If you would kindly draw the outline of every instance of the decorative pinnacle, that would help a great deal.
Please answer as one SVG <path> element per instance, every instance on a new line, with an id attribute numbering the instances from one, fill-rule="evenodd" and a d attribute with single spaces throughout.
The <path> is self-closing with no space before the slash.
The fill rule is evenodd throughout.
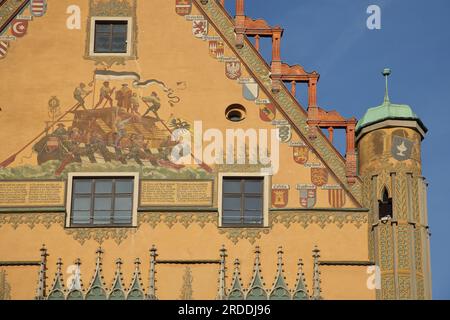
<path id="1" fill-rule="evenodd" d="M 59 272 L 61 272 L 63 263 L 61 258 L 58 258 L 56 265 L 57 265 L 57 272 L 61 273 Z"/>
<path id="2" fill-rule="evenodd" d="M 119 257 L 116 261 L 116 264 L 117 268 L 120 268 L 123 263 L 122 259 L 120 258 Z"/>
<path id="3" fill-rule="evenodd" d="M 81 264 L 81 262 L 80 258 L 77 258 L 74 263 L 78 268 Z"/>
<path id="4" fill-rule="evenodd" d="M 139 266 L 141 263 L 139 258 L 136 258 L 134 262 L 136 270 L 138 267 L 139 269 Z"/>
<path id="5" fill-rule="evenodd" d="M 382 73 L 385 78 L 386 83 L 385 94 L 384 102 L 390 102 L 389 96 L 388 85 L 388 77 L 392 74 L 391 69 L 387 68 L 385 68 Z"/>

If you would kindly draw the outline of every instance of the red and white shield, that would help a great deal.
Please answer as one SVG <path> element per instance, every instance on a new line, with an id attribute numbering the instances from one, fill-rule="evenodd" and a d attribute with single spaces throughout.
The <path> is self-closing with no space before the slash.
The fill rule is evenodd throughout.
<path id="1" fill-rule="evenodd" d="M 242 73 L 241 68 L 241 63 L 238 61 L 232 61 L 230 62 L 226 62 L 225 65 L 225 69 L 226 75 L 229 79 L 234 80 L 235 80 L 241 77 Z"/>
<path id="2" fill-rule="evenodd" d="M 260 106 L 260 118 L 262 121 L 269 122 L 273 121 L 276 117 L 276 107 L 272 104 L 265 104 Z"/>
<path id="3" fill-rule="evenodd" d="M 30 10 L 32 15 L 36 17 L 40 17 L 44 15 L 46 11 L 47 5 L 46 0 L 31 0 L 31 5 Z"/>
<path id="4" fill-rule="evenodd" d="M 341 208 L 345 205 L 346 199 L 346 195 L 344 190 L 342 189 L 329 189 L 328 192 L 329 204 L 334 208 Z"/>
<path id="5" fill-rule="evenodd" d="M 193 20 L 193 25 L 192 29 L 193 35 L 197 38 L 202 38 L 206 36 L 208 32 L 208 24 L 207 20 Z"/>
<path id="6" fill-rule="evenodd" d="M 14 19 L 11 24 L 11 34 L 14 36 L 19 38 L 24 36 L 26 34 L 28 26 L 28 20 L 20 19 Z"/>
<path id="7" fill-rule="evenodd" d="M 224 55 L 224 44 L 222 41 L 212 40 L 210 41 L 209 42 L 209 49 L 211 57 L 218 59 L 222 58 Z"/>
<path id="8" fill-rule="evenodd" d="M 176 0 L 176 2 L 175 9 L 177 14 L 181 16 L 185 16 L 190 14 L 192 9 L 192 0 Z"/>
<path id="9" fill-rule="evenodd" d="M 0 59 L 2 59 L 6 56 L 9 45 L 9 42 L 7 41 L 0 41 Z"/>
<path id="10" fill-rule="evenodd" d="M 300 205 L 305 208 L 312 208 L 315 206 L 317 197 L 316 196 L 316 189 L 307 188 L 303 188 L 299 190 L 300 194 Z"/>

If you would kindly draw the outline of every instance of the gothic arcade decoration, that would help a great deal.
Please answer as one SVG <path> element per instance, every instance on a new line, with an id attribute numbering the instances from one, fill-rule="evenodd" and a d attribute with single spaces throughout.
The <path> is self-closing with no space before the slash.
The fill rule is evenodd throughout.
<path id="1" fill-rule="evenodd" d="M 39 284 L 36 299 L 59 300 L 157 300 L 156 275 L 156 266 L 158 265 L 157 250 L 154 245 L 150 251 L 150 273 L 148 290 L 144 289 L 140 268 L 140 258 L 134 261 L 134 271 L 131 277 L 132 281 L 129 286 L 125 286 L 123 279 L 122 266 L 124 262 L 119 257 L 115 262 L 115 273 L 110 285 L 106 284 L 102 275 L 104 262 L 103 257 L 104 252 L 101 247 L 95 252 L 97 256 L 93 276 L 87 288 L 83 288 L 81 272 L 81 262 L 78 258 L 71 268 L 72 272 L 67 280 L 68 284 L 66 288 L 62 270 L 63 261 L 59 257 L 57 261 L 55 274 L 53 281 L 48 290 L 45 280 L 47 276 L 47 251 L 44 246 L 41 250 L 42 260 L 39 275 Z M 239 259 L 235 260 L 231 285 L 228 289 L 225 284 L 226 274 L 226 264 L 227 250 L 223 247 L 220 251 L 220 258 L 217 262 L 218 266 L 218 294 L 216 298 L 222 300 L 297 300 L 321 299 L 321 293 L 319 263 L 319 251 L 316 247 L 313 251 L 314 270 L 313 275 L 313 291 L 311 295 L 307 288 L 303 268 L 303 261 L 299 260 L 295 286 L 291 290 L 286 282 L 283 267 L 283 248 L 279 248 L 277 254 L 277 269 L 274 282 L 270 288 L 266 287 L 261 274 L 260 248 L 256 246 L 252 278 L 247 288 L 242 284 Z M 193 279 L 190 265 L 184 267 L 184 274 L 181 283 L 180 299 L 185 300 L 193 299 L 192 283 Z M 161 263 L 171 263 L 183 266 L 185 262 L 181 260 L 161 261 Z M 190 264 L 217 263 L 214 261 L 189 261 Z M 159 286 L 164 286 L 163 282 L 159 281 Z M 4 273 L 0 273 L 0 277 L 4 277 Z M 4 297 L 7 291 L 3 289 Z M 5 286 L 0 288 L 9 288 Z"/>

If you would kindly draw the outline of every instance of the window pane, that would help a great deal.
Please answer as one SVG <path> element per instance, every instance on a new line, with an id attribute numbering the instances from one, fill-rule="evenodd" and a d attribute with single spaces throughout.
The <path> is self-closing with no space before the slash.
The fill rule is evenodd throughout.
<path id="1" fill-rule="evenodd" d="M 131 224 L 132 222 L 132 212 L 130 211 L 115 211 L 114 215 L 114 219 L 113 221 L 114 223 L 123 224 Z"/>
<path id="2" fill-rule="evenodd" d="M 226 193 L 241 193 L 241 181 L 239 180 L 224 180 L 223 183 L 223 192 Z"/>
<path id="3" fill-rule="evenodd" d="M 133 187 L 134 181 L 132 180 L 117 180 L 116 183 L 115 192 L 118 193 L 132 193 L 133 191 Z"/>
<path id="4" fill-rule="evenodd" d="M 245 210 L 262 210 L 263 203 L 262 202 L 262 198 L 260 197 L 245 197 L 244 201 L 245 205 Z"/>
<path id="5" fill-rule="evenodd" d="M 96 211 L 99 210 L 111 210 L 112 208 L 112 198 L 96 198 L 94 202 L 95 202 L 94 207 Z"/>
<path id="6" fill-rule="evenodd" d="M 113 52 L 126 52 L 127 46 L 126 40 L 126 36 L 124 35 L 125 36 L 119 35 L 121 36 L 114 36 L 112 40 L 112 45 L 111 47 Z"/>
<path id="7" fill-rule="evenodd" d="M 115 199 L 115 210 L 131 210 L 132 208 L 132 199 L 128 197 L 121 197 Z"/>
<path id="8" fill-rule="evenodd" d="M 258 211 L 245 211 L 244 219 L 244 223 L 246 224 L 255 225 L 261 225 L 263 222 L 262 212 Z"/>
<path id="9" fill-rule="evenodd" d="M 242 223 L 241 219 L 241 215 L 240 211 L 226 211 L 226 209 L 223 213 L 223 224 L 240 224 Z"/>
<path id="10" fill-rule="evenodd" d="M 109 35 L 105 34 L 96 34 L 95 41 L 95 46 L 94 51 L 97 52 L 109 52 L 110 50 L 110 42 L 111 40 Z"/>
<path id="11" fill-rule="evenodd" d="M 105 224 L 111 224 L 111 218 L 112 212 L 110 211 L 95 211 L 94 216 L 94 224 L 98 225 Z"/>
<path id="12" fill-rule="evenodd" d="M 96 33 L 99 32 L 110 32 L 111 30 L 111 24 L 102 22 L 96 22 L 96 26 L 95 29 Z"/>
<path id="13" fill-rule="evenodd" d="M 91 180 L 78 180 L 74 181 L 74 189 L 75 193 L 81 193 L 86 194 L 91 193 Z"/>
<path id="14" fill-rule="evenodd" d="M 78 197 L 74 199 L 73 204 L 73 210 L 85 210 L 89 211 L 90 210 L 91 202 L 91 198 L 85 197 L 87 198 L 80 198 Z"/>
<path id="15" fill-rule="evenodd" d="M 99 194 L 112 193 L 112 180 L 97 180 L 95 184 L 95 193 Z"/>
<path id="16" fill-rule="evenodd" d="M 112 27 L 114 33 L 126 33 L 127 31 L 127 23 L 125 22 L 117 22 L 119 23 L 114 23 Z"/>
<path id="17" fill-rule="evenodd" d="M 246 180 L 245 183 L 244 188 L 244 192 L 247 193 L 262 193 L 262 180 Z"/>
<path id="18" fill-rule="evenodd" d="M 226 210 L 240 210 L 241 208 L 241 198 L 239 197 L 235 197 L 225 196 L 223 199 L 223 209 Z"/>
<path id="19" fill-rule="evenodd" d="M 75 224 L 90 224 L 90 211 L 72 211 L 72 223 Z"/>

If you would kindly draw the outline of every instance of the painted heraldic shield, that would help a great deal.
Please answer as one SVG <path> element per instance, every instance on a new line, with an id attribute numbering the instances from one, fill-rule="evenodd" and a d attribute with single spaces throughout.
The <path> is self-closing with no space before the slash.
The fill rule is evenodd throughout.
<path id="1" fill-rule="evenodd" d="M 325 168 L 311 168 L 311 182 L 315 185 L 319 187 L 323 186 L 328 183 L 328 170 Z"/>
<path id="2" fill-rule="evenodd" d="M 307 208 L 312 208 L 315 206 L 317 197 L 316 196 L 316 189 L 309 189 L 305 188 L 299 190 L 300 194 L 300 203 L 302 207 Z"/>
<path id="3" fill-rule="evenodd" d="M 208 24 L 207 20 L 193 20 L 193 25 L 192 29 L 193 35 L 197 38 L 202 38 L 206 36 L 208 32 Z"/>
<path id="4" fill-rule="evenodd" d="M 20 19 L 14 19 L 11 24 L 11 34 L 14 36 L 19 38 L 24 36 L 26 34 L 28 26 L 28 20 Z"/>
<path id="5" fill-rule="evenodd" d="M 189 15 L 191 13 L 192 7 L 192 0 L 176 0 L 176 6 L 175 4 L 176 13 L 181 16 Z"/>
<path id="6" fill-rule="evenodd" d="M 292 136 L 291 127 L 288 123 L 287 125 L 277 125 L 278 133 L 278 137 L 280 141 L 280 142 L 285 143 L 290 141 Z"/>
<path id="7" fill-rule="evenodd" d="M 408 160 L 411 158 L 414 142 L 406 138 L 401 137 L 399 136 L 393 135 L 392 138 L 392 144 L 391 153 L 394 158 L 399 161 L 403 161 Z"/>
<path id="8" fill-rule="evenodd" d="M 36 17 L 40 17 L 44 15 L 46 11 L 47 7 L 47 5 L 46 0 L 31 0 L 31 5 L 30 10 L 32 15 Z"/>
<path id="9" fill-rule="evenodd" d="M 274 120 L 276 117 L 276 107 L 272 104 L 263 104 L 265 105 L 260 105 L 260 119 L 266 122 L 270 122 Z"/>
<path id="10" fill-rule="evenodd" d="M 242 73 L 241 68 L 241 63 L 238 61 L 232 61 L 230 62 L 226 62 L 225 65 L 225 69 L 226 75 L 229 79 L 234 80 L 236 80 L 241 77 Z"/>
<path id="11" fill-rule="evenodd" d="M 243 84 L 243 97 L 247 100 L 251 101 L 255 101 L 258 98 L 259 94 L 259 87 L 257 83 L 255 82 L 251 82 Z"/>
<path id="12" fill-rule="evenodd" d="M 273 207 L 278 208 L 283 208 L 287 206 L 289 197 L 289 189 L 272 189 L 272 196 L 271 198 Z"/>
<path id="13" fill-rule="evenodd" d="M 306 164 L 309 159 L 309 147 L 307 146 L 295 146 L 297 147 L 293 147 L 293 158 L 295 162 L 302 165 Z"/>
<path id="14" fill-rule="evenodd" d="M 220 41 L 213 40 L 209 41 L 209 46 L 210 56 L 216 59 L 219 59 L 223 57 L 224 55 L 224 43 L 221 41 Z"/>
<path id="15" fill-rule="evenodd" d="M 329 204 L 334 208 L 341 208 L 345 205 L 346 199 L 346 195 L 344 190 L 342 189 L 329 189 L 328 192 Z"/>
<path id="16" fill-rule="evenodd" d="M 9 42 L 7 41 L 0 41 L 0 59 L 2 59 L 6 56 L 9 45 Z"/>

